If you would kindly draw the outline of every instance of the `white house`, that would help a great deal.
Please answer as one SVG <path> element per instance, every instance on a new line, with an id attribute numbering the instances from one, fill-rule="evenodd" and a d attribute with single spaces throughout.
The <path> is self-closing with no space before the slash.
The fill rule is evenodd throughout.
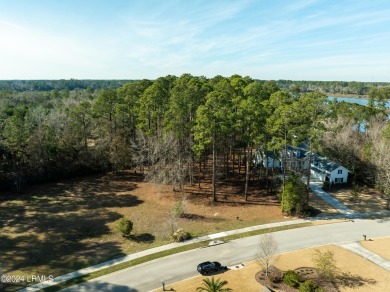
<path id="1" fill-rule="evenodd" d="M 272 169 L 273 167 L 276 168 L 281 168 L 281 161 L 279 159 L 275 158 L 274 158 L 272 153 L 269 153 L 267 159 L 268 157 L 268 161 L 266 161 L 266 157 L 264 157 L 263 161 L 263 165 L 265 168 Z"/>
<path id="2" fill-rule="evenodd" d="M 255 166 L 256 165 L 262 164 L 264 168 L 272 169 L 273 168 L 280 169 L 281 167 L 281 163 L 280 159 L 276 158 L 274 158 L 274 153 L 270 151 L 266 153 L 268 154 L 267 155 L 261 151 L 259 148 L 256 152 L 254 162 Z"/>
<path id="3" fill-rule="evenodd" d="M 280 169 L 284 167 L 284 162 L 286 165 L 286 170 L 293 170 L 301 173 L 307 171 L 309 163 L 309 148 L 307 144 L 302 143 L 296 147 L 289 145 L 287 147 L 287 152 L 285 148 L 280 150 L 280 159 L 276 157 L 273 152 L 268 152 L 266 156 L 259 148 L 256 152 L 254 161 L 255 165 L 261 164 L 266 168 L 270 169 L 274 167 Z M 329 161 L 324 157 L 319 156 L 316 152 L 312 156 L 310 167 L 311 176 L 321 181 L 329 181 L 333 184 L 342 183 L 346 183 L 348 179 L 349 170 L 341 165 L 331 161 Z M 285 154 L 287 154 L 286 159 Z"/>
<path id="4" fill-rule="evenodd" d="M 286 163 L 286 170 L 293 170 L 299 172 L 308 169 L 308 157 L 309 153 L 307 145 L 302 143 L 296 147 L 289 145 L 287 145 L 287 149 L 282 149 L 281 152 L 281 158 L 282 168 L 284 167 L 283 163 Z M 287 155 L 285 159 L 285 157 L 286 153 Z"/>
<path id="5" fill-rule="evenodd" d="M 329 161 L 325 158 L 318 155 L 319 154 L 314 154 L 312 158 L 311 169 L 310 169 L 312 177 L 318 179 L 322 181 L 329 181 L 333 184 L 346 183 L 348 179 L 349 170 L 335 162 Z"/>

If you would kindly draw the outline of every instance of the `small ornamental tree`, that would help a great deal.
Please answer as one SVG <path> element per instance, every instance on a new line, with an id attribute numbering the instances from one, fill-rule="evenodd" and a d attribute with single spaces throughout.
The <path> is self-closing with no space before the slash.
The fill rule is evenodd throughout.
<path id="1" fill-rule="evenodd" d="M 354 185 L 353 186 L 350 192 L 351 198 L 353 202 L 357 202 L 359 201 L 359 197 L 361 193 L 361 189 L 358 186 Z"/>
<path id="2" fill-rule="evenodd" d="M 180 200 L 177 201 L 173 208 L 172 212 L 174 217 L 179 218 L 184 217 L 187 211 L 187 201 L 186 196 L 182 196 Z"/>
<path id="3" fill-rule="evenodd" d="M 133 230 L 133 224 L 129 219 L 122 217 L 124 218 L 121 218 L 116 221 L 115 222 L 116 231 L 122 235 L 124 237 L 126 237 L 130 235 L 132 230 Z"/>
<path id="4" fill-rule="evenodd" d="M 271 233 L 267 233 L 262 235 L 261 235 L 258 246 L 258 251 L 257 260 L 260 265 L 265 271 L 266 276 L 268 277 L 269 268 L 272 263 L 272 260 L 278 249 L 278 244 L 276 240 L 274 238 Z"/>
<path id="5" fill-rule="evenodd" d="M 333 252 L 328 250 L 324 252 L 319 251 L 321 250 L 316 249 L 312 259 L 314 266 L 317 270 L 319 274 L 319 277 L 327 281 L 334 281 L 336 277 L 337 273 L 339 269 L 337 268 L 335 259 L 334 258 L 334 254 Z"/>

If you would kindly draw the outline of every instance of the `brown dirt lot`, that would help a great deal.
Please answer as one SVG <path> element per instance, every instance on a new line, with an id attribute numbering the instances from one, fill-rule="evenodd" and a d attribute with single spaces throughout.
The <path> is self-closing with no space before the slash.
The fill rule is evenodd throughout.
<path id="1" fill-rule="evenodd" d="M 333 252 L 336 263 L 339 269 L 338 284 L 339 291 L 345 292 L 354 291 L 390 291 L 390 274 L 385 270 L 355 254 L 338 246 L 330 245 L 317 248 L 323 252 L 329 250 Z M 255 280 L 255 276 L 261 269 L 257 262 L 253 262 L 247 263 L 243 269 L 235 270 L 230 270 L 222 274 L 215 275 L 215 278 L 229 281 L 227 287 L 231 288 L 235 291 L 260 291 L 262 286 Z M 277 256 L 275 266 L 283 271 L 292 270 L 302 267 L 313 267 L 312 259 L 315 249 L 305 249 L 297 251 L 281 254 Z M 187 280 L 166 285 L 167 289 L 174 289 L 175 291 L 186 292 L 194 291 L 196 287 L 201 286 L 204 276 L 197 276 Z M 377 248 L 381 249 L 383 243 L 388 243 L 390 238 L 376 239 L 370 242 L 375 250 Z M 157 289 L 156 292 L 162 291 L 162 289 Z"/>

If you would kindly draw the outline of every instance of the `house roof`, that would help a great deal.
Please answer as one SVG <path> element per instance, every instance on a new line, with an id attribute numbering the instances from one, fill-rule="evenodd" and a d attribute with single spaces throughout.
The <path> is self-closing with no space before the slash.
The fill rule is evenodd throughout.
<path id="1" fill-rule="evenodd" d="M 319 169 L 319 168 L 311 166 L 311 170 L 312 170 L 319 174 L 323 174 L 325 175 L 329 174 L 327 171 Z"/>
<path id="2" fill-rule="evenodd" d="M 308 155 L 308 151 L 305 147 L 301 146 L 304 144 L 301 144 L 296 147 L 289 145 L 287 145 L 288 156 L 291 157 L 294 157 L 300 159 L 304 159 Z M 284 153 L 282 150 L 282 155 L 284 155 Z M 291 155 L 292 153 L 292 156 Z"/>
<path id="3" fill-rule="evenodd" d="M 331 161 L 329 161 L 324 157 L 319 156 L 317 153 L 314 153 L 312 159 L 312 166 L 313 166 L 321 170 L 325 170 L 326 171 L 331 172 L 335 170 L 340 167 L 341 167 L 345 168 L 343 166 L 335 162 Z"/>

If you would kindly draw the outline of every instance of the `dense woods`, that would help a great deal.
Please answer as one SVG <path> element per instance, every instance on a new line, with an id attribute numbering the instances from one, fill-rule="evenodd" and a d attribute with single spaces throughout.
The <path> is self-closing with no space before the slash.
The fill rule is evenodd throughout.
<path id="1" fill-rule="evenodd" d="M 135 80 L 82 80 L 72 79 L 68 80 L 62 79 L 60 80 L 0 80 L 0 90 L 8 90 L 21 92 L 24 91 L 53 91 L 81 89 L 97 90 L 102 89 L 116 89 L 127 83 L 137 81 Z M 276 80 L 275 82 L 281 90 L 296 92 L 310 92 L 317 91 L 335 94 L 367 95 L 369 91 L 372 87 L 384 87 L 390 85 L 388 82 L 377 82 L 335 81 L 312 81 L 282 80 Z M 263 83 L 267 80 L 255 80 Z"/>
<path id="2" fill-rule="evenodd" d="M 390 177 L 389 148 L 390 130 L 385 103 L 390 96 L 390 88 L 379 84 L 350 82 L 262 81 L 236 75 L 229 77 L 217 76 L 209 79 L 185 74 L 179 77 L 173 76 L 161 77 L 155 80 L 123 81 L 91 81 L 66 80 L 52 81 L 0 81 L 0 138 L 0 182 L 2 188 L 20 190 L 25 184 L 96 172 L 132 170 L 144 171 L 147 179 L 157 182 L 172 184 L 175 189 L 179 189 L 186 183 L 197 183 L 209 170 L 213 184 L 213 198 L 217 199 L 217 181 L 231 177 L 243 169 L 245 173 L 245 200 L 249 180 L 256 176 L 272 188 L 271 171 L 253 163 L 255 151 L 261 148 L 264 153 L 283 151 L 288 144 L 298 144 L 304 141 L 310 144 L 311 151 L 317 151 L 341 163 L 352 172 L 354 181 L 362 181 L 375 186 L 390 196 Z M 366 107 L 337 101 L 329 102 L 324 94 L 315 90 L 345 93 L 368 94 L 370 104 Z M 209 160 L 212 167 L 206 168 Z"/>

